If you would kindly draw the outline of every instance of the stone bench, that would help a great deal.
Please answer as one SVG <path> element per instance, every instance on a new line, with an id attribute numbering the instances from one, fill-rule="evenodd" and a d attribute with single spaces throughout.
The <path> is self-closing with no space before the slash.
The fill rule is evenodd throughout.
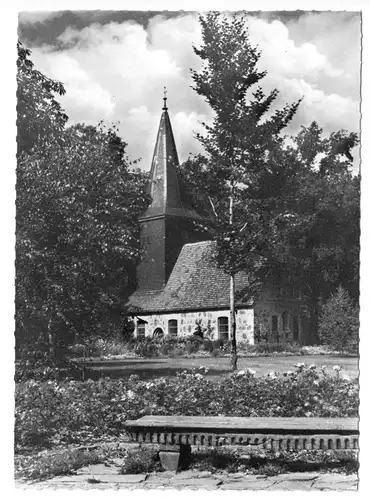
<path id="1" fill-rule="evenodd" d="M 255 447 L 266 450 L 285 451 L 312 450 L 358 450 L 358 418 L 339 418 L 335 419 L 327 418 L 265 418 L 186 416 L 146 416 L 136 420 L 126 421 L 125 426 L 133 442 L 159 445 L 161 462 L 164 470 L 177 470 L 180 454 L 190 450 L 191 446 L 214 447 L 218 446 Z"/>

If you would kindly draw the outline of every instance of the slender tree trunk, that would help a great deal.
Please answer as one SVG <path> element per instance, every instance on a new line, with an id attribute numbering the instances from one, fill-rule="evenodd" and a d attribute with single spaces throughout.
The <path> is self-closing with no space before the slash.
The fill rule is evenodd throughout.
<path id="1" fill-rule="evenodd" d="M 48 334 L 49 352 L 52 360 L 55 360 L 56 355 L 55 342 L 53 331 L 53 324 L 52 319 L 49 319 L 48 326 Z"/>
<path id="2" fill-rule="evenodd" d="M 237 355 L 236 332 L 236 327 L 235 304 L 235 280 L 234 275 L 230 275 L 230 313 L 231 335 L 231 368 L 233 371 L 237 370 Z"/>
<path id="3" fill-rule="evenodd" d="M 318 302 L 319 300 L 315 295 L 312 300 L 312 309 L 310 321 L 310 331 L 311 343 L 315 344 L 319 343 L 318 331 L 319 315 L 319 306 Z"/>
<path id="4" fill-rule="evenodd" d="M 231 368 L 233 371 L 237 370 L 237 356 L 236 333 L 236 328 L 235 305 L 235 277 L 233 273 L 230 276 L 230 315 L 231 337 Z M 231 194 L 230 198 L 229 213 L 229 218 L 230 230 L 232 230 L 233 222 L 233 197 Z M 230 243 L 232 244 L 232 240 Z"/>

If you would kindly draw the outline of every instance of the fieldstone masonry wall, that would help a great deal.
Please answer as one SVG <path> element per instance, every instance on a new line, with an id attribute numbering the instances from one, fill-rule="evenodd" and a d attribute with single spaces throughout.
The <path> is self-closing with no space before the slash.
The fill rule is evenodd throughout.
<path id="1" fill-rule="evenodd" d="M 261 292 L 253 308 L 238 309 L 236 314 L 237 330 L 237 342 L 247 342 L 251 344 L 262 341 L 277 342 L 294 342 L 304 343 L 305 333 L 302 318 L 302 302 L 298 299 L 283 297 L 270 286 L 265 286 Z M 151 337 L 157 328 L 162 330 L 164 335 L 169 335 L 169 321 L 177 320 L 177 337 L 185 337 L 191 335 L 195 332 L 197 323 L 200 319 L 202 329 L 208 328 L 211 338 L 215 340 L 222 338 L 219 329 L 219 318 L 230 318 L 229 309 L 221 309 L 214 311 L 193 311 L 177 313 L 139 314 L 138 317 L 145 322 L 145 337 Z M 139 318 L 135 318 L 136 326 Z M 230 320 L 229 322 L 229 336 L 230 334 Z M 136 336 L 138 333 L 138 328 L 136 328 Z M 140 334 L 144 333 L 142 327 Z"/>
<path id="2" fill-rule="evenodd" d="M 143 315 L 139 314 L 139 318 L 145 321 L 145 336 L 151 337 L 157 328 L 163 329 L 164 336 L 169 334 L 169 320 L 177 320 L 178 331 L 176 336 L 181 337 L 191 335 L 196 331 L 197 321 L 201 320 L 201 326 L 204 328 L 210 328 L 211 334 L 211 338 L 215 340 L 220 338 L 220 333 L 218 327 L 218 318 L 223 317 L 229 318 L 229 310 L 225 309 L 226 310 L 210 311 L 182 312 L 183 313 L 168 313 L 148 315 Z M 236 314 L 237 332 L 237 342 L 245 342 L 254 343 L 254 313 L 253 309 L 239 309 Z M 137 325 L 138 323 L 138 318 L 135 318 Z"/>
<path id="3" fill-rule="evenodd" d="M 286 341 L 291 342 L 293 341 L 302 342 L 304 334 L 301 319 L 300 301 L 296 299 L 284 299 L 273 294 L 270 289 L 265 289 L 260 295 L 258 300 L 254 308 L 254 332 L 263 336 L 269 341 Z M 277 316 L 277 332 L 274 333 L 273 316 Z"/>

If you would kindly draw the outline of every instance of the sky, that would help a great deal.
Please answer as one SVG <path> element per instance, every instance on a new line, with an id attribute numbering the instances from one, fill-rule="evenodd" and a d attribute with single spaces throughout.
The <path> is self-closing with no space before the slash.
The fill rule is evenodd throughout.
<path id="1" fill-rule="evenodd" d="M 35 12 L 20 12 L 18 31 L 20 39 L 32 52 L 32 59 L 38 69 L 48 76 L 63 82 L 67 93 L 60 100 L 72 124 L 79 122 L 96 125 L 100 121 L 119 124 L 119 133 L 128 144 L 127 153 L 134 159 L 141 158 L 139 166 L 147 171 L 150 167 L 162 106 L 163 87 L 167 88 L 168 106 L 180 160 L 184 161 L 191 155 L 202 151 L 193 134 L 202 130 L 201 122 L 211 121 L 211 111 L 205 101 L 192 90 L 190 69 L 200 69 L 200 59 L 193 53 L 192 45 L 200 45 L 201 38 L 197 12 L 99 11 L 69 11 Z M 361 20 L 359 12 L 294 12 L 263 12 L 246 14 L 251 40 L 262 52 L 258 67 L 268 72 L 260 85 L 267 91 L 276 88 L 280 91 L 276 104 L 277 108 L 304 98 L 296 115 L 285 132 L 293 134 L 316 120 L 326 135 L 341 129 L 360 132 L 360 92 Z M 355 171 L 359 163 L 359 152 L 355 151 Z"/>

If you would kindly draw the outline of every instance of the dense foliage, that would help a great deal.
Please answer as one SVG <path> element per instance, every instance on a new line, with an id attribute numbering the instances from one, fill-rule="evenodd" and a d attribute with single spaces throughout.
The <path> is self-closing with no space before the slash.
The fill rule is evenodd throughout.
<path id="1" fill-rule="evenodd" d="M 359 326 L 359 313 L 358 309 L 350 298 L 348 292 L 340 286 L 337 293 L 333 295 L 323 306 L 319 321 L 319 327 L 318 331 L 321 342 L 341 351 L 347 350 L 355 350 L 358 348 Z"/>
<path id="2" fill-rule="evenodd" d="M 123 432 L 125 419 L 135 419 L 145 415 L 198 415 L 312 417 L 352 417 L 358 414 L 359 387 L 357 383 L 338 373 L 333 376 L 313 366 L 307 367 L 301 362 L 294 371 L 281 374 L 272 373 L 262 377 L 255 377 L 252 371 L 241 372 L 214 380 L 206 379 L 203 374 L 192 371 L 179 373 L 175 378 L 160 378 L 150 381 L 140 381 L 137 376 L 116 380 L 104 379 L 82 382 L 69 381 L 62 383 L 29 381 L 18 385 L 16 389 L 15 443 L 18 450 L 28 446 L 76 443 L 92 443 L 107 436 L 118 436 Z"/>
<path id="3" fill-rule="evenodd" d="M 358 142 L 357 135 L 341 130 L 325 138 L 322 130 L 314 121 L 309 127 L 303 127 L 298 135 L 290 138 L 291 146 L 285 148 L 280 154 L 280 164 L 252 190 L 254 198 L 259 198 L 262 210 L 270 211 L 277 207 L 279 215 L 276 219 L 276 230 L 268 248 L 269 261 L 267 271 L 272 280 L 280 287 L 298 292 L 308 305 L 307 317 L 311 333 L 311 342 L 318 342 L 317 332 L 320 304 L 328 299 L 340 284 L 349 291 L 353 300 L 358 301 L 359 293 L 360 208 L 360 177 L 352 173 L 352 161 L 351 150 Z M 282 170 L 285 176 L 278 191 L 273 195 L 268 193 L 281 177 Z"/>
<path id="4" fill-rule="evenodd" d="M 60 359 L 68 342 L 89 335 L 120 330 L 124 303 L 135 283 L 135 269 L 140 250 L 138 217 L 147 206 L 148 198 L 144 191 L 145 177 L 131 165 L 125 151 L 126 145 L 114 129 L 79 125 L 64 129 L 64 115 L 49 93 L 63 89 L 35 70 L 28 58 L 29 52 L 19 47 L 20 52 L 18 68 L 20 101 L 18 112 L 20 127 L 17 173 L 16 226 L 16 346 L 18 354 L 22 349 L 45 352 L 50 348 L 51 356 Z M 22 131 L 27 125 L 38 132 L 32 140 L 32 147 L 23 147 Z M 35 123 L 33 109 L 37 109 L 37 117 L 48 129 L 40 131 Z M 45 107 L 48 102 L 52 108 Z"/>
<path id="5" fill-rule="evenodd" d="M 18 42 L 17 47 L 18 54 L 17 63 L 17 102 L 18 154 L 29 151 L 35 144 L 48 140 L 52 137 L 57 139 L 60 138 L 60 133 L 64 128 L 68 118 L 57 99 L 57 97 L 65 94 L 63 83 L 50 79 L 37 70 L 30 58 L 31 51 L 23 46 L 21 42 Z"/>

